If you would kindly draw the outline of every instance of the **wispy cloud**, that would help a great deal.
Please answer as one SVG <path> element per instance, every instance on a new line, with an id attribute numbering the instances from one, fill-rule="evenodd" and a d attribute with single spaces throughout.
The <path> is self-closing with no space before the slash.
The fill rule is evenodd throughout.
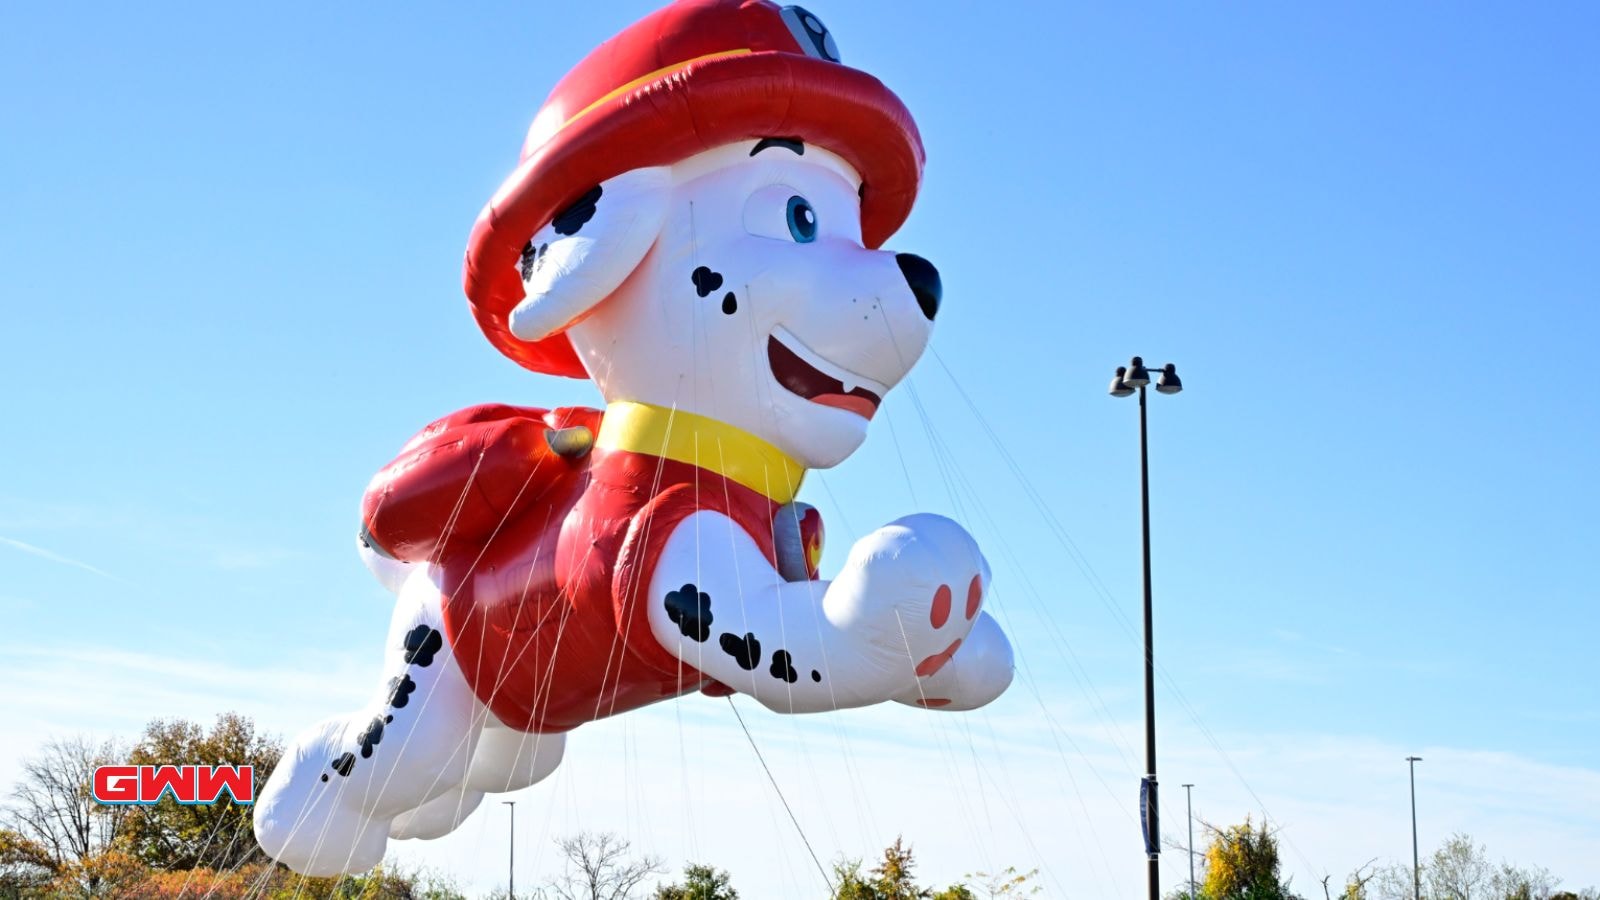
<path id="1" fill-rule="evenodd" d="M 207 559 L 214 568 L 226 571 L 263 569 L 308 558 L 313 554 L 285 545 L 283 535 L 252 533 L 241 529 L 239 521 L 219 519 L 179 504 L 172 508 L 100 506 L 63 501 L 36 501 L 0 495 L 0 531 L 55 534 L 57 542 L 136 549 L 141 557 L 176 555 L 185 560 Z M 125 581 L 79 559 L 16 538 L 0 537 L 0 543 L 22 552 L 113 579 Z"/>
<path id="2" fill-rule="evenodd" d="M 12 494 L 0 495 L 0 528 L 13 531 L 58 530 L 110 523 L 117 525 L 126 524 L 129 520 L 125 511 L 104 505 L 64 501 L 57 498 L 46 499 L 26 498 Z"/>
<path id="3" fill-rule="evenodd" d="M 82 570 L 115 581 L 122 581 L 122 579 L 86 562 L 25 542 L 0 535 L 0 544 L 30 555 L 53 562 Z"/>
<path id="4" fill-rule="evenodd" d="M 170 647 L 136 648 L 53 644 L 0 643 L 0 658 L 7 661 L 7 686 L 0 699 L 0 794 L 18 773 L 21 759 L 49 738 L 73 734 L 133 738 L 153 719 L 181 717 L 207 723 L 219 713 L 234 711 L 251 717 L 266 731 L 290 735 L 327 716 L 356 709 L 378 689 L 381 659 L 377 654 L 315 655 L 257 648 L 244 635 L 236 649 L 206 657 L 177 630 Z"/>

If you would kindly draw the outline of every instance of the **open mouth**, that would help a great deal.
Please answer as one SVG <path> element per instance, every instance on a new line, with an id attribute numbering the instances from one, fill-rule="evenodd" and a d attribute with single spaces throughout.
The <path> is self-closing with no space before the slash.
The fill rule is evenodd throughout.
<path id="1" fill-rule="evenodd" d="M 779 384 L 791 392 L 812 402 L 854 413 L 870 421 L 882 401 L 882 394 L 886 388 L 832 364 L 813 352 L 786 330 L 779 328 L 769 336 L 768 351 L 770 367 Z"/>

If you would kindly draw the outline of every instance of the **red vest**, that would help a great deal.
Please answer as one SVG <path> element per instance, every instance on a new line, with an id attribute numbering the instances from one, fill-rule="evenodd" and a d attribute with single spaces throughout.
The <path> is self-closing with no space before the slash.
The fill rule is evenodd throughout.
<path id="1" fill-rule="evenodd" d="M 602 412 L 589 409 L 542 410 L 498 406 L 469 409 L 430 426 L 375 478 L 364 503 L 364 533 L 379 551 L 440 566 L 445 630 L 457 662 L 475 693 L 505 725 L 527 731 L 554 732 L 697 690 L 721 695 L 732 692 L 659 647 L 648 623 L 649 587 L 661 550 L 678 523 L 696 510 L 718 511 L 738 523 L 776 567 L 772 520 L 782 504 L 736 479 L 684 461 L 617 446 L 601 428 Z M 553 453 L 543 435 L 548 429 L 584 425 L 601 437 L 586 457 L 571 460 Z M 679 413 L 676 444 L 699 418 Z"/>

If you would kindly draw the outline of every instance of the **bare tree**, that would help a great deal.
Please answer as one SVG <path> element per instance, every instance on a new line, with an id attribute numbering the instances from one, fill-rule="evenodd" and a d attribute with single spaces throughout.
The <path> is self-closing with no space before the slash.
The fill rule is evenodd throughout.
<path id="1" fill-rule="evenodd" d="M 1525 869 L 1503 862 L 1500 869 L 1491 879 L 1491 890 L 1495 897 L 1503 897 L 1507 900 L 1547 900 L 1555 896 L 1561 880 L 1547 869 L 1537 866 Z"/>
<path id="2" fill-rule="evenodd" d="M 1440 848 L 1422 861 L 1420 875 L 1424 897 L 1440 900 L 1559 900 L 1563 895 L 1558 892 L 1560 879 L 1543 867 L 1521 868 L 1510 863 L 1492 864 L 1484 846 L 1476 843 L 1469 835 L 1458 833 L 1448 838 Z M 1396 863 L 1375 872 L 1370 890 L 1374 900 L 1409 900 L 1413 895 L 1413 871 L 1409 864 Z"/>
<path id="3" fill-rule="evenodd" d="M 1412 865 L 1408 862 L 1404 864 L 1393 863 L 1378 870 L 1368 885 L 1368 896 L 1374 900 L 1412 900 L 1414 894 Z"/>
<path id="4" fill-rule="evenodd" d="M 1373 858 L 1353 871 L 1349 876 L 1338 900 L 1368 900 L 1367 885 L 1379 877 L 1380 871 L 1376 866 L 1377 858 Z M 1335 900 L 1331 897 L 1329 883 L 1332 875 L 1325 875 L 1321 880 L 1326 900 Z"/>
<path id="5" fill-rule="evenodd" d="M 91 796 L 93 772 L 98 766 L 121 762 L 122 748 L 113 741 L 96 744 L 84 736 L 49 741 L 38 755 L 23 760 L 21 779 L 13 790 L 4 815 L 5 826 L 16 844 L 33 848 L 32 852 L 41 863 L 48 859 L 50 869 L 55 873 L 70 865 L 79 864 L 108 849 L 116 839 L 126 819 L 127 807 L 100 805 Z"/>
<path id="6" fill-rule="evenodd" d="M 564 858 L 564 871 L 560 877 L 549 882 L 548 889 L 559 900 L 628 900 L 647 878 L 665 873 L 663 862 L 658 857 L 646 856 L 639 859 L 632 858 L 630 842 L 616 834 L 582 832 L 575 836 L 557 840 L 557 844 Z"/>
<path id="7" fill-rule="evenodd" d="M 970 874 L 965 878 L 972 879 L 990 900 L 1006 900 L 1036 896 L 1043 893 L 1043 887 L 1036 883 L 1040 871 L 1037 867 L 1026 872 L 1020 872 L 1014 867 L 1008 867 L 996 873 L 979 872 Z"/>
<path id="8" fill-rule="evenodd" d="M 1475 843 L 1469 835 L 1456 832 L 1431 856 L 1423 875 L 1428 895 L 1455 900 L 1476 900 L 1489 897 L 1494 870 L 1487 857 L 1486 848 Z"/>
<path id="9" fill-rule="evenodd" d="M 1192 870 L 1195 874 L 1195 887 L 1204 881 L 1206 870 L 1206 856 L 1203 848 L 1197 850 L 1189 844 L 1168 833 L 1163 833 L 1163 845 L 1175 854 L 1181 854 L 1180 870 L 1184 877 L 1181 886 L 1169 893 L 1168 898 L 1191 899 L 1191 886 L 1188 876 Z M 1210 828 L 1215 830 L 1214 826 L 1207 824 L 1197 815 L 1195 820 L 1202 823 L 1202 829 Z"/>

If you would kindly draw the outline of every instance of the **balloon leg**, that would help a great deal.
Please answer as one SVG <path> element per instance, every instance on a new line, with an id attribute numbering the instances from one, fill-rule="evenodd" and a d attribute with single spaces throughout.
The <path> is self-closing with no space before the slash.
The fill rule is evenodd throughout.
<path id="1" fill-rule="evenodd" d="M 563 756 L 566 735 L 526 733 L 503 727 L 491 716 L 479 736 L 466 779 L 462 784 L 393 820 L 389 836 L 399 839 L 431 839 L 444 836 L 460 825 L 480 804 L 487 793 L 500 793 L 519 790 L 542 780 L 556 769 Z"/>
<path id="2" fill-rule="evenodd" d="M 262 791 L 254 810 L 256 837 L 268 854 L 305 875 L 328 875 L 364 871 L 381 861 L 394 818 L 453 791 L 466 780 L 485 713 L 477 703 L 444 640 L 438 590 L 426 570 L 419 570 L 403 584 L 387 640 L 383 683 L 373 700 L 355 714 L 327 719 L 295 738 Z"/>
<path id="3" fill-rule="evenodd" d="M 963 711 L 979 708 L 999 697 L 1011 684 L 1014 672 L 1012 648 L 997 621 L 986 612 L 980 612 L 967 638 L 948 663 L 932 674 L 918 679 L 918 684 L 893 697 L 896 702 L 923 708 L 950 711 Z"/>

